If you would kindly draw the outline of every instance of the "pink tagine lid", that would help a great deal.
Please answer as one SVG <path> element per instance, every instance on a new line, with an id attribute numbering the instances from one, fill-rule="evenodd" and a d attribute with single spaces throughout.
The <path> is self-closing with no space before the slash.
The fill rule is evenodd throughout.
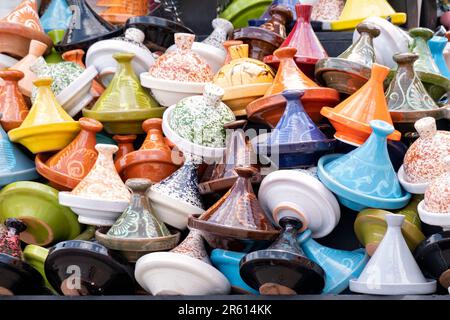
<path id="1" fill-rule="evenodd" d="M 213 72 L 209 64 L 200 56 L 191 50 L 196 35 L 184 33 L 176 33 L 174 36 L 177 49 L 173 51 L 164 54 L 156 60 L 155 64 L 151 66 L 149 72 L 152 77 L 167 80 L 174 80 L 184 82 L 199 82 L 203 83 L 212 81 L 213 77 Z"/>
<path id="2" fill-rule="evenodd" d="M 433 181 L 426 190 L 424 199 L 425 209 L 429 212 L 446 214 L 450 214 L 450 154 L 443 159 L 445 172 Z"/>
<path id="3" fill-rule="evenodd" d="M 415 127 L 420 136 L 411 146 L 406 153 L 404 160 L 403 168 L 405 172 L 405 180 L 410 183 L 427 183 L 438 177 L 446 172 L 447 166 L 443 159 L 450 154 L 450 131 L 445 131 L 437 130 L 435 118 L 430 117 L 426 117 L 419 120 L 415 123 Z"/>

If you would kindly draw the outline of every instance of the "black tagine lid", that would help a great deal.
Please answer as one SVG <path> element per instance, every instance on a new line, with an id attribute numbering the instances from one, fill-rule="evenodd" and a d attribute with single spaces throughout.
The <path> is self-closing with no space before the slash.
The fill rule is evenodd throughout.
<path id="1" fill-rule="evenodd" d="M 43 279 L 39 272 L 34 269 L 27 263 L 15 257 L 5 254 L 0 254 L 0 295 L 33 295 L 42 293 L 43 287 Z"/>

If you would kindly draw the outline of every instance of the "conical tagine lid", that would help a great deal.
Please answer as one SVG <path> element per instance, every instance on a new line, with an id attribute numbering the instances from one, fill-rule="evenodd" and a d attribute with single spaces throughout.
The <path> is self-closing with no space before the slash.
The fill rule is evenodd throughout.
<path id="1" fill-rule="evenodd" d="M 312 239 L 310 230 L 306 230 L 302 234 L 298 235 L 297 240 L 304 251 L 305 255 L 324 269 L 326 277 L 325 280 L 325 286 L 322 293 L 325 294 L 339 294 L 348 288 L 350 279 L 356 278 L 360 275 L 368 261 L 369 257 L 366 253 L 364 249 L 359 249 L 352 251 L 348 251 L 335 249 L 324 246 Z"/>
<path id="2" fill-rule="evenodd" d="M 52 30 L 64 30 L 64 31 L 68 28 L 70 21 L 72 17 L 72 12 L 68 5 L 66 0 L 52 0 L 47 8 L 45 12 L 40 19 L 40 21 L 45 32 L 48 32 Z"/>
<path id="3" fill-rule="evenodd" d="M 1 124 L 6 131 L 9 131 L 18 127 L 19 127 L 28 114 L 29 108 L 25 98 L 19 90 L 18 83 L 25 76 L 21 71 L 7 69 L 0 72 L 0 77 L 3 81 L 3 84 L 0 88 L 0 112 L 2 115 L 1 120 Z"/>
<path id="4" fill-rule="evenodd" d="M 314 6 L 313 11 L 311 17 L 313 21 L 327 22 L 330 21 L 338 20 L 339 16 L 340 16 L 345 5 L 345 0 L 318 0 Z"/>
<path id="5" fill-rule="evenodd" d="M 368 140 L 361 146 L 346 155 L 329 155 L 322 157 L 319 161 L 319 168 L 318 172 L 320 180 L 332 191 L 337 194 L 339 199 L 342 204 L 356 211 L 361 210 L 366 207 L 382 208 L 389 209 L 398 209 L 406 205 L 410 198 L 410 194 L 403 191 L 401 187 L 389 157 L 387 149 L 387 136 L 394 131 L 393 126 L 383 121 L 377 120 L 373 120 L 369 123 L 373 131 Z"/>
<path id="6" fill-rule="evenodd" d="M 98 157 L 93 167 L 86 177 L 73 189 L 71 193 L 72 195 L 81 196 L 85 198 L 100 200 L 121 201 L 130 201 L 130 193 L 128 189 L 122 181 L 115 168 L 113 161 L 113 154 L 118 150 L 118 146 L 99 144 L 95 147 L 98 152 Z"/>
<path id="7" fill-rule="evenodd" d="M 227 40 L 229 36 L 233 31 L 233 26 L 227 19 L 217 18 L 212 21 L 213 32 L 201 43 L 208 44 L 221 50 L 225 50 L 223 43 Z"/>
<path id="8" fill-rule="evenodd" d="M 298 3 L 295 8 L 297 15 L 297 22 L 291 32 L 281 45 L 280 48 L 290 47 L 298 49 L 294 59 L 298 67 L 309 77 L 314 77 L 314 67 L 318 60 L 329 57 L 328 55 L 320 42 L 313 29 L 310 22 L 313 6 L 308 4 L 302 4 Z M 268 56 L 263 61 L 276 68 L 278 67 L 279 61 L 277 57 L 273 56 Z"/>
<path id="9" fill-rule="evenodd" d="M 34 163 L 29 159 L 9 140 L 8 136 L 0 125 L 0 187 L 16 181 L 31 180 L 38 178 L 35 168 Z M 0 113 L 0 119 L 2 116 Z"/>
<path id="10" fill-rule="evenodd" d="M 328 118 L 336 130 L 335 138 L 347 143 L 358 146 L 364 143 L 372 131 L 369 125 L 370 120 L 382 120 L 392 125 L 392 120 L 387 105 L 384 93 L 383 83 L 389 72 L 388 68 L 375 63 L 373 64 L 371 77 L 367 83 L 354 94 L 333 109 L 326 107 L 322 108 L 321 114 Z M 400 132 L 395 131 L 387 137 L 392 140 L 400 140 L 401 136 Z"/>
<path id="11" fill-rule="evenodd" d="M 204 241 L 200 233 L 195 230 L 191 230 L 185 240 L 179 244 L 176 248 L 172 249 L 171 252 L 179 254 L 186 255 L 195 259 L 197 259 L 211 265 L 210 260 L 205 248 Z"/>
<path id="12" fill-rule="evenodd" d="M 430 294 L 436 291 L 436 281 L 425 279 L 413 256 L 407 246 L 401 232 L 401 227 L 404 220 L 404 216 L 395 214 L 387 214 L 386 219 L 388 226 L 387 232 L 375 253 L 358 279 L 350 281 L 350 290 L 354 292 L 369 294 L 390 295 L 413 294 Z"/>
<path id="13" fill-rule="evenodd" d="M 401 25 L 405 23 L 407 19 L 406 13 L 396 13 L 387 0 L 347 0 L 343 10 L 339 18 L 339 20 L 331 22 L 331 30 L 342 30 L 353 29 L 361 22 L 365 19 L 371 16 L 377 16 L 390 19 L 391 22 L 395 24 Z"/>
<path id="14" fill-rule="evenodd" d="M 148 11 L 148 5 L 149 5 L 147 0 L 134 0 L 131 2 L 123 2 L 122 6 L 115 6 L 111 7 L 104 11 L 100 13 L 100 16 L 109 22 L 115 24 L 121 25 L 126 23 L 128 19 L 137 16 L 143 16 L 147 15 Z"/>

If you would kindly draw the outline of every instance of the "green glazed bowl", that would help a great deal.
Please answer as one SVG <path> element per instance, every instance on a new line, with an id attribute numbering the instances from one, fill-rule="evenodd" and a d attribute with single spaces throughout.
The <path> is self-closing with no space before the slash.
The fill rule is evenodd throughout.
<path id="1" fill-rule="evenodd" d="M 230 21 L 236 29 L 239 28 L 248 26 L 248 20 L 257 19 L 264 13 L 267 8 L 272 2 L 271 0 L 235 0 L 221 13 L 220 17 Z"/>
<path id="2" fill-rule="evenodd" d="M 21 240 L 28 244 L 32 244 L 46 246 L 56 242 L 72 239 L 79 235 L 81 231 L 81 226 L 78 221 L 77 217 L 70 209 L 59 204 L 58 199 L 58 191 L 50 186 L 35 182 L 26 182 L 22 181 L 13 183 L 8 185 L 0 191 L 0 222 L 2 223 L 9 218 L 16 218 L 22 220 L 27 226 L 27 230 L 21 233 Z"/>
<path id="3" fill-rule="evenodd" d="M 391 212 L 379 209 L 365 209 L 359 213 L 355 221 L 354 226 L 355 233 L 358 239 L 365 248 L 368 254 L 372 256 L 385 235 L 387 228 L 387 224 L 384 216 L 393 212 Z M 420 197 L 414 197 L 408 206 L 394 213 L 406 215 L 402 228 L 402 233 L 410 250 L 414 251 L 417 246 L 425 239 L 425 237 L 421 230 L 421 223 L 417 211 L 417 205 L 420 201 Z"/>
<path id="4" fill-rule="evenodd" d="M 57 295 L 57 292 L 52 288 L 47 279 L 45 274 L 44 265 L 46 259 L 48 255 L 49 250 L 45 248 L 39 246 L 33 245 L 27 245 L 23 252 L 24 260 L 41 274 L 45 281 L 45 285 L 53 294 Z"/>

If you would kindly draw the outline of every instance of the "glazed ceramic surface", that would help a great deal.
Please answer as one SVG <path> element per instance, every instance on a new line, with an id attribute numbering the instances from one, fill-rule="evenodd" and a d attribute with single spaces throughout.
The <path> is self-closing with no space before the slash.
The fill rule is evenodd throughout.
<path id="1" fill-rule="evenodd" d="M 111 134 L 135 134 L 142 133 L 142 122 L 148 118 L 161 117 L 164 110 L 141 86 L 131 64 L 135 56 L 133 53 L 118 53 L 113 56 L 118 63 L 118 71 L 109 85 L 102 95 L 91 109 L 87 108 L 83 109 L 83 115 L 98 120 L 103 123 L 107 132 Z"/>
<path id="2" fill-rule="evenodd" d="M 263 97 L 252 102 L 246 107 L 247 116 L 252 121 L 261 122 L 267 124 L 272 127 L 275 127 L 280 119 L 286 105 L 286 101 L 281 94 L 284 90 L 300 90 L 304 91 L 301 101 L 306 111 L 313 121 L 318 122 L 323 118 L 319 111 L 324 105 L 335 106 L 339 101 L 339 94 L 336 90 L 329 88 L 322 88 L 304 74 L 295 64 L 294 57 L 296 53 L 296 49 L 287 47 L 276 50 L 273 55 L 281 62 L 272 85 L 268 88 Z"/>
<path id="3" fill-rule="evenodd" d="M 377 120 L 373 120 L 369 123 L 374 132 L 364 144 L 353 151 L 345 155 L 328 155 L 323 157 L 319 160 L 318 173 L 320 180 L 332 191 L 337 195 L 341 204 L 353 210 L 358 211 L 368 207 L 390 209 L 397 209 L 406 205 L 410 199 L 411 195 L 403 190 L 398 180 L 388 155 L 386 142 L 387 136 L 393 132 L 394 128 L 389 124 L 383 121 Z"/>
<path id="4" fill-rule="evenodd" d="M 338 19 L 343 9 L 345 4 L 345 0 L 318 0 L 314 6 L 311 17 L 313 21 L 317 21 L 326 22 L 333 21 Z"/>
<path id="5" fill-rule="evenodd" d="M 326 107 L 322 108 L 321 114 L 328 118 L 333 126 L 336 130 L 335 137 L 343 142 L 357 146 L 363 144 L 372 132 L 369 122 L 372 120 L 382 120 L 392 125 L 392 120 L 389 112 L 384 94 L 383 82 L 389 72 L 389 68 L 373 63 L 371 76 L 368 82 L 356 92 L 333 109 Z M 397 141 L 401 138 L 400 132 L 395 131 L 388 136 L 389 139 Z"/>
<path id="6" fill-rule="evenodd" d="M 73 120 L 63 109 L 57 101 L 50 87 L 52 83 L 52 78 L 43 78 L 35 81 L 34 85 L 38 87 L 38 92 L 34 103 L 29 113 L 19 128 L 14 129 L 8 132 L 11 141 L 21 143 L 33 153 L 56 151 L 60 150 L 69 144 L 74 138 L 80 129 L 79 123 Z"/>
<path id="7" fill-rule="evenodd" d="M 178 246 L 170 252 L 152 253 L 144 256 L 136 262 L 135 277 L 138 283 L 147 291 L 153 295 L 203 295 L 226 294 L 230 292 L 230 284 L 223 274 L 213 267 L 210 262 L 204 246 L 203 240 L 198 232 L 192 230 L 184 241 Z"/>
<path id="8" fill-rule="evenodd" d="M 213 82 L 225 90 L 225 94 L 223 100 L 233 111 L 238 116 L 245 115 L 245 107 L 251 102 L 264 95 L 273 82 L 275 75 L 271 68 L 267 65 L 258 60 L 254 59 L 248 58 L 248 45 L 230 46 L 229 51 L 232 59 L 229 64 L 223 66 L 215 76 Z"/>
<path id="9" fill-rule="evenodd" d="M 30 41 L 34 40 L 45 44 L 47 52 L 49 52 L 52 45 L 52 39 L 46 35 L 39 20 L 36 3 L 34 0 L 23 0 L 18 5 L 18 6 L 7 15 L 0 20 L 0 52 L 13 56 L 17 58 L 22 58 L 27 55 L 30 45 Z"/>
<path id="10" fill-rule="evenodd" d="M 325 272 L 325 286 L 322 292 L 324 294 L 340 294 L 348 288 L 350 279 L 358 278 L 369 260 L 369 257 L 363 248 L 352 251 L 347 251 L 334 249 L 320 245 L 320 244 L 312 239 L 310 230 L 306 230 L 302 234 L 298 235 L 297 240 L 307 257 L 322 267 Z"/>
<path id="11" fill-rule="evenodd" d="M 97 42 L 91 46 L 87 52 L 86 59 L 86 66 L 95 66 L 99 73 L 102 84 L 106 87 L 108 86 L 117 70 L 117 63 L 113 56 L 115 54 L 122 52 L 134 53 L 135 55 L 132 62 L 133 68 L 137 76 L 147 71 L 154 62 L 153 56 L 149 49 L 143 45 L 145 37 L 144 33 L 140 30 L 135 28 L 126 29 L 125 36 Z"/>
<path id="12" fill-rule="evenodd" d="M 63 62 L 64 61 L 62 58 L 60 53 L 58 53 L 54 47 L 52 47 L 51 52 L 51 53 L 45 56 L 45 61 L 50 64 L 55 63 Z M 51 39 L 53 43 L 53 45 L 60 42 L 63 38 L 65 33 L 65 30 L 52 30 L 48 32 L 48 34 Z"/>
<path id="13" fill-rule="evenodd" d="M 156 183 L 167 177 L 178 169 L 178 165 L 174 162 L 171 148 L 167 144 L 162 133 L 162 120 L 157 118 L 155 119 L 149 119 L 143 122 L 143 128 L 147 135 L 142 145 L 139 150 L 135 151 L 132 144 L 137 136 L 114 136 L 119 143 L 119 151 L 116 155 L 115 165 L 118 172 L 125 181 L 130 178 L 147 178 Z"/>
<path id="14" fill-rule="evenodd" d="M 191 228 L 199 230 L 205 239 L 211 247 L 242 252 L 248 252 L 252 250 L 267 246 L 270 240 L 274 240 L 278 233 L 262 209 L 253 191 L 250 179 L 256 172 L 255 168 L 247 167 L 239 167 L 235 169 L 239 176 L 232 188 L 217 202 L 208 210 L 197 218 L 190 217 L 188 225 Z"/>
<path id="15" fill-rule="evenodd" d="M 271 3 L 271 0 L 254 0 L 250 1 L 246 0 L 235 0 L 227 6 L 227 8 L 221 13 L 221 17 L 228 20 L 233 23 L 234 27 L 237 28 L 244 27 L 248 25 L 248 20 L 259 18 L 264 12 Z"/>
<path id="16" fill-rule="evenodd" d="M 45 274 L 44 265 L 46 258 L 48 254 L 48 249 L 35 245 L 27 245 L 23 251 L 24 261 L 26 262 L 41 274 L 42 278 L 44 279 L 45 285 L 54 295 L 56 292 L 51 286 L 48 282 Z"/>
<path id="17" fill-rule="evenodd" d="M 182 167 L 175 172 L 170 176 L 158 183 L 152 186 L 148 192 L 148 196 L 152 206 L 157 216 L 165 223 L 178 229 L 182 230 L 186 228 L 189 216 L 193 214 L 200 214 L 204 211 L 198 187 L 198 177 L 197 173 L 198 165 L 188 156 Z"/>
<path id="18" fill-rule="evenodd" d="M 71 207 L 74 212 L 79 215 L 79 221 L 82 223 L 101 226 L 108 226 L 113 225 L 115 220 L 127 207 L 130 200 L 130 193 L 122 181 L 115 168 L 113 160 L 113 154 L 118 150 L 118 146 L 97 144 L 95 148 L 98 152 L 98 157 L 93 167 L 89 172 L 71 192 L 60 192 L 59 197 L 60 203 Z"/>
<path id="19" fill-rule="evenodd" d="M 122 32 L 122 30 L 113 26 L 100 17 L 90 6 L 87 1 L 81 0 L 67 0 L 69 6 L 78 8 L 77 14 L 73 14 L 69 24 L 69 26 L 62 41 L 56 45 L 56 49 L 61 52 L 63 52 L 75 49 L 81 49 L 86 52 L 91 45 L 99 41 L 119 36 Z M 84 27 L 80 28 L 79 26 L 81 20 Z"/>
<path id="20" fill-rule="evenodd" d="M 326 236 L 333 230 L 340 220 L 340 210 L 338 202 L 332 193 L 318 180 L 315 169 L 310 170 L 280 170 L 269 174 L 262 182 L 259 191 L 258 196 L 261 206 L 268 216 L 272 216 L 274 221 L 277 222 L 284 217 L 293 217 L 301 220 L 303 225 L 301 232 L 307 228 L 312 231 L 313 238 L 320 238 Z"/>
<path id="21" fill-rule="evenodd" d="M 360 22 L 369 17 L 374 16 L 385 18 L 389 18 L 392 23 L 400 25 L 404 24 L 407 19 L 406 13 L 396 13 L 387 0 L 366 0 L 362 1 L 358 0 L 347 0 L 340 16 L 339 19 L 330 23 L 330 28 L 335 31 L 341 30 L 354 29 Z"/>
<path id="22" fill-rule="evenodd" d="M 133 294 L 135 290 L 135 283 L 129 266 L 125 263 L 121 257 L 113 253 L 103 246 L 94 242 L 76 240 L 59 243 L 50 249 L 49 254 L 45 262 L 45 272 L 50 283 L 60 294 L 67 296 L 104 295 Z M 79 272 L 74 273 L 73 268 L 74 265 L 79 267 Z"/>
<path id="23" fill-rule="evenodd" d="M 65 30 L 68 28 L 70 21 L 72 17 L 72 10 L 70 9 L 66 0 L 54 0 L 50 2 L 50 3 L 45 12 L 40 19 L 41 24 L 46 33 L 52 30 Z"/>
<path id="24" fill-rule="evenodd" d="M 375 16 L 371 16 L 363 21 L 373 24 L 381 31 L 379 36 L 373 39 L 373 43 L 375 52 L 375 58 L 377 63 L 384 65 L 392 69 L 396 68 L 396 64 L 392 57 L 398 53 L 405 53 L 409 51 L 409 46 L 412 39 L 408 34 L 408 33 L 393 24 L 387 20 L 383 18 Z M 360 36 L 359 32 L 356 29 L 353 36 L 353 43 L 357 42 Z"/>
<path id="25" fill-rule="evenodd" d="M 253 288 L 260 291 L 261 294 L 277 294 L 272 291 L 292 291 L 291 294 L 312 294 L 321 292 L 325 284 L 325 272 L 319 265 L 307 258 L 297 242 L 296 238 L 298 231 L 302 228 L 302 224 L 299 220 L 289 217 L 284 217 L 279 221 L 283 231 L 280 236 L 268 249 L 264 250 L 255 251 L 246 255 L 240 262 L 240 273 L 242 278 Z"/>
<path id="26" fill-rule="evenodd" d="M 21 71 L 11 70 L 0 71 L 0 77 L 3 81 L 3 84 L 0 88 L 0 102 L 1 124 L 4 129 L 8 131 L 19 127 L 28 114 L 29 108 L 25 98 L 19 90 L 18 83 L 25 76 Z"/>
<path id="27" fill-rule="evenodd" d="M 450 72 L 446 64 L 445 59 L 443 53 L 448 41 L 446 37 L 434 36 L 428 41 L 428 45 L 432 54 L 434 61 L 438 67 L 439 70 L 442 75 L 448 78 L 450 77 Z"/>
<path id="28" fill-rule="evenodd" d="M 313 6 L 309 4 L 302 4 L 298 3 L 295 8 L 297 16 L 297 22 L 289 35 L 281 45 L 280 48 L 291 47 L 296 48 L 297 52 L 294 59 L 298 67 L 309 77 L 314 78 L 314 67 L 318 60 L 329 57 L 328 55 L 314 32 L 310 23 Z M 269 56 L 264 59 L 264 61 L 277 69 L 279 62 L 276 56 Z"/>
<path id="29" fill-rule="evenodd" d="M 416 121 L 415 127 L 420 136 L 411 146 L 406 153 L 403 164 L 398 173 L 399 180 L 404 188 L 410 192 L 414 193 L 423 194 L 431 181 L 438 177 L 446 171 L 446 166 L 444 160 L 445 157 L 450 154 L 450 132 L 446 131 L 437 130 L 435 118 L 427 117 Z"/>
<path id="30" fill-rule="evenodd" d="M 286 102 L 286 106 L 283 114 L 277 125 L 269 134 L 261 135 L 256 138 L 257 142 L 257 150 L 259 154 L 268 155 L 276 164 L 280 169 L 290 168 L 314 166 L 321 156 L 332 151 L 334 147 L 334 139 L 328 139 L 314 123 L 305 111 L 300 100 L 305 92 L 298 90 L 285 90 L 281 93 Z"/>
<path id="31" fill-rule="evenodd" d="M 377 250 L 364 269 L 360 277 L 356 280 L 350 280 L 350 290 L 354 292 L 369 294 L 388 295 L 415 294 L 430 294 L 435 292 L 436 288 L 436 280 L 426 280 L 407 246 L 401 232 L 401 227 L 405 216 L 392 214 L 387 214 L 386 219 L 388 226 L 387 232 Z"/>
<path id="32" fill-rule="evenodd" d="M 119 6 L 113 6 L 108 8 L 100 13 L 100 16 L 112 24 L 116 24 L 121 25 L 125 23 L 130 18 L 136 16 L 143 16 L 147 15 L 148 11 L 148 1 L 144 0 L 134 0 L 130 2 L 124 2 Z"/>
<path id="33" fill-rule="evenodd" d="M 81 131 L 78 135 L 68 146 L 49 158 L 42 154 L 38 154 L 35 161 L 36 162 L 37 170 L 43 177 L 47 178 L 54 187 L 60 190 L 71 190 L 76 187 L 81 180 L 86 176 L 93 166 L 97 158 L 98 154 L 95 148 L 96 142 L 96 133 L 100 132 L 103 127 L 101 123 L 93 119 L 87 118 L 81 118 L 79 121 L 81 127 Z"/>
<path id="34" fill-rule="evenodd" d="M 336 58 L 327 58 L 319 60 L 315 68 L 315 75 L 320 81 L 344 94 L 351 95 L 363 86 L 370 79 L 372 65 L 375 61 L 375 53 L 373 45 L 373 39 L 379 36 L 380 30 L 377 26 L 367 22 L 364 22 L 356 26 L 360 36 L 356 42 L 340 55 Z"/>
<path id="35" fill-rule="evenodd" d="M 7 55 L 3 54 L 0 53 L 0 67 L 3 69 L 9 68 L 16 64 L 18 61 L 18 60 L 11 57 Z"/>
<path id="36" fill-rule="evenodd" d="M 62 206 L 58 203 L 58 191 L 46 185 L 35 182 L 31 182 L 19 181 L 11 184 L 3 188 L 0 192 L 0 221 L 4 221 L 9 218 L 16 218 L 21 220 L 27 225 L 27 229 L 21 234 L 21 240 L 28 244 L 49 245 L 55 242 L 62 241 L 75 238 L 80 232 L 81 228 L 74 213 L 69 208 Z"/>

